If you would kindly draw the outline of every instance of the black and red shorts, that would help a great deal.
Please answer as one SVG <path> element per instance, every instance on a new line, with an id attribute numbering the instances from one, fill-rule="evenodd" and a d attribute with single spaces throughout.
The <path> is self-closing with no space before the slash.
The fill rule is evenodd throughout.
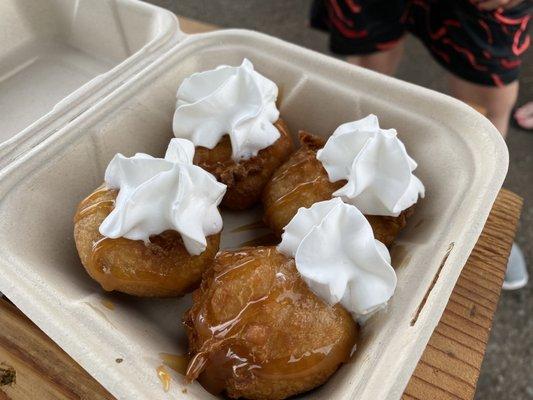
<path id="1" fill-rule="evenodd" d="M 344 55 L 364 55 L 393 48 L 406 32 L 411 32 L 423 42 L 436 61 L 453 74 L 474 83 L 493 86 L 501 86 L 515 81 L 519 75 L 522 55 L 530 45 L 530 37 L 528 31 L 533 1 L 527 0 L 512 8 L 487 12 L 481 11 L 468 0 L 315 0 L 312 8 L 311 23 L 313 27 L 330 31 L 330 47 L 334 53 Z"/>

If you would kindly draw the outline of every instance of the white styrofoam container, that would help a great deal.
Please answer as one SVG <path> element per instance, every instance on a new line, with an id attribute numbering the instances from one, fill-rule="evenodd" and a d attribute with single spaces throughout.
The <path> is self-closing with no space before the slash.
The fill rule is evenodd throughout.
<path id="1" fill-rule="evenodd" d="M 203 399 L 212 397 L 196 382 L 183 392 L 183 378 L 175 373 L 169 392 L 164 392 L 156 374 L 156 367 L 161 364 L 160 353 L 184 354 L 188 348 L 180 322 L 183 311 L 190 305 L 190 295 L 180 299 L 149 300 L 104 293 L 87 275 L 80 264 L 73 241 L 73 215 L 78 202 L 102 182 L 105 167 L 116 151 L 129 155 L 139 151 L 162 156 L 170 138 L 176 89 L 187 75 L 223 64 L 238 65 L 244 57 L 250 58 L 258 71 L 275 81 L 280 89 L 279 107 L 293 134 L 301 128 L 327 137 L 340 123 L 359 118 L 371 112 L 378 115 L 382 126 L 396 128 L 410 153 L 419 165 L 417 173 L 426 186 L 427 196 L 418 204 L 414 215 L 391 252 L 398 276 L 397 290 L 387 309 L 377 314 L 364 326 L 360 345 L 352 361 L 342 367 L 324 386 L 304 395 L 305 399 L 399 399 L 434 328 L 438 322 L 463 266 L 481 231 L 507 170 L 508 156 L 504 141 L 489 121 L 466 105 L 448 96 L 347 64 L 262 34 L 239 30 L 229 30 L 191 36 L 70 123 L 9 165 L 0 175 L 0 289 L 29 317 L 112 393 L 120 399 Z M 224 213 L 223 247 L 235 246 L 261 232 L 234 232 L 234 228 L 258 219 L 260 209 L 243 213 Z M 112 312 L 100 302 L 109 298 L 116 304 Z M 117 365 L 116 358 L 125 360 Z"/>
<path id="2" fill-rule="evenodd" d="M 134 0 L 2 0 L 0 7 L 0 169 L 93 104 L 98 98 L 114 89 L 133 73 L 150 62 L 182 38 L 175 15 L 158 7 Z"/>

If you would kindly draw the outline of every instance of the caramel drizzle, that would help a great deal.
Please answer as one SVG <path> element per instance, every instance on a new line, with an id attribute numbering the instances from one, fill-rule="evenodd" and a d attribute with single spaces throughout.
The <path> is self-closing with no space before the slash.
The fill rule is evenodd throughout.
<path id="1" fill-rule="evenodd" d="M 289 166 L 288 168 L 278 175 L 272 178 L 272 182 L 276 182 L 280 180 L 282 180 L 289 175 L 295 170 L 302 165 L 306 164 L 308 160 L 304 157 L 302 159 L 295 163 Z"/>
<path id="2" fill-rule="evenodd" d="M 115 200 L 104 200 L 99 202 L 98 202 L 82 209 L 77 212 L 74 219 L 74 223 L 78 223 L 82 219 L 98 211 L 103 210 L 107 211 L 108 213 L 112 211 L 115 205 Z"/>
<path id="3" fill-rule="evenodd" d="M 323 176 L 318 176 L 309 181 L 303 182 L 295 186 L 288 192 L 273 202 L 265 211 L 265 217 L 270 218 L 275 209 L 279 207 L 282 207 L 286 204 L 296 200 L 304 189 L 317 185 L 327 180 Z M 278 175 L 273 177 L 270 184 L 282 180 L 295 173 L 295 172 L 309 161 L 306 154 L 298 161 L 291 165 Z"/>
<path id="4" fill-rule="evenodd" d="M 269 297 L 271 293 L 257 299 L 249 301 L 237 315 L 229 320 L 214 326 L 207 324 L 211 337 L 203 343 L 202 348 L 194 355 L 189 364 L 186 373 L 186 378 L 188 382 L 198 378 L 206 366 L 211 356 L 224 347 L 228 348 L 228 353 L 225 357 L 225 362 L 232 361 L 228 354 L 231 347 L 227 345 L 234 341 L 239 332 L 246 327 L 241 324 L 241 318 L 245 311 L 258 307 Z M 253 258 L 247 257 L 237 264 L 215 276 L 214 281 L 217 282 L 223 281 L 224 277 L 254 262 Z M 199 315 L 200 319 L 204 320 L 207 315 L 203 315 L 206 310 Z M 221 341 L 214 346 L 211 344 L 218 339 Z M 265 251 L 271 251 L 270 249 Z"/>
<path id="5" fill-rule="evenodd" d="M 106 237 L 103 237 L 97 241 L 93 244 L 92 249 L 91 255 L 89 259 L 89 263 L 92 271 L 101 271 L 102 274 L 106 274 L 110 271 L 103 271 L 100 267 L 100 262 L 102 254 L 108 254 L 108 250 L 112 249 L 114 247 L 120 246 L 121 242 L 127 241 L 130 239 L 120 238 L 114 239 Z M 107 284 L 105 279 L 101 279 L 100 283 L 105 290 L 109 291 L 113 290 L 113 287 Z"/>
<path id="6" fill-rule="evenodd" d="M 78 207 L 78 211 L 86 207 L 87 207 L 87 203 L 92 203 L 95 199 L 99 197 L 109 190 L 104 184 L 103 184 L 88 196 L 81 201 Z"/>
<path id="7" fill-rule="evenodd" d="M 224 277 L 237 270 L 253 262 L 252 258 L 247 257 L 249 258 L 244 258 L 241 262 L 237 263 L 230 268 L 228 268 L 224 270 L 217 275 L 215 276 L 214 280 L 215 284 L 221 282 Z M 245 254 L 244 250 L 241 254 Z"/>
<path id="8" fill-rule="evenodd" d="M 320 184 L 326 180 L 322 177 L 317 177 L 310 181 L 301 183 L 297 185 L 293 188 L 287 193 L 274 201 L 265 211 L 265 216 L 270 219 L 272 214 L 276 208 L 285 206 L 287 204 L 297 201 L 300 196 L 301 192 L 308 188 Z"/>
<path id="9" fill-rule="evenodd" d="M 113 209 L 115 204 L 115 200 L 102 200 L 95 203 L 93 202 L 96 200 L 107 192 L 111 190 L 103 184 L 92 193 L 80 202 L 74 217 L 74 224 L 78 223 L 79 221 L 87 216 L 96 212 L 99 210 L 104 210 L 109 212 Z"/>
<path id="10" fill-rule="evenodd" d="M 180 374 L 185 375 L 189 361 L 189 357 L 186 355 L 178 355 L 167 353 L 160 353 L 159 355 L 162 360 L 164 365 L 170 368 Z"/>
<path id="11" fill-rule="evenodd" d="M 190 383 L 199 377 L 199 376 L 204 369 L 207 363 L 209 356 L 206 351 L 199 351 L 193 356 L 188 365 L 186 370 L 185 377 L 186 383 Z"/>
<path id="12" fill-rule="evenodd" d="M 208 322 L 208 310 L 204 309 L 198 316 L 198 320 L 210 333 L 211 337 L 205 341 L 199 351 L 194 355 L 189 364 L 186 373 L 186 378 L 188 382 L 198 378 L 208 365 L 213 364 L 222 375 L 226 371 L 232 371 L 235 375 L 239 369 L 244 373 L 257 370 L 253 373 L 266 379 L 278 379 L 277 366 L 292 364 L 290 375 L 295 378 L 301 374 L 307 373 L 310 369 L 318 368 L 318 364 L 330 354 L 335 348 L 335 342 L 307 352 L 298 356 L 293 355 L 275 360 L 271 360 L 267 365 L 258 365 L 253 359 L 249 359 L 239 355 L 237 350 L 239 346 L 239 336 L 247 326 L 243 321 L 243 314 L 255 315 L 265 301 L 298 301 L 298 296 L 287 295 L 286 290 L 282 287 L 274 286 L 265 295 L 248 301 L 235 317 L 211 327 Z M 214 277 L 214 282 L 220 282 L 227 275 L 232 273 L 255 261 L 249 257 L 245 259 Z M 202 383 L 211 393 L 217 393 L 223 388 L 216 386 L 221 382 L 209 383 L 205 382 L 207 386 Z M 283 272 L 277 272 L 275 279 L 289 282 Z M 267 248 L 263 251 L 274 252 L 275 248 Z M 221 366 L 228 363 L 232 366 L 228 369 Z"/>
<path id="13" fill-rule="evenodd" d="M 114 189 L 109 189 L 104 184 L 80 202 L 74 217 L 74 223 L 76 224 L 83 219 L 91 215 L 101 212 L 107 216 L 112 211 L 115 206 L 115 202 L 114 198 L 110 199 L 106 194 Z M 121 238 L 117 239 L 113 239 L 105 237 L 101 237 L 92 244 L 91 253 L 87 261 L 87 268 L 94 273 L 102 274 L 104 276 L 110 271 L 103 271 L 100 265 L 100 261 L 101 255 L 105 253 L 105 250 L 118 245 L 121 240 L 127 240 Z M 106 279 L 102 279 L 100 283 L 105 290 L 110 291 L 114 288 L 106 283 Z M 107 308 L 112 309 L 112 305 L 103 303 Z M 108 198 L 104 200 L 101 200 L 104 196 Z"/>
<path id="14" fill-rule="evenodd" d="M 259 220 L 236 228 L 232 230 L 231 229 L 231 233 L 234 233 L 247 231 L 259 229 L 265 229 L 267 228 L 265 224 L 262 220 Z"/>
<path id="15" fill-rule="evenodd" d="M 168 392 L 170 388 L 171 380 L 172 380 L 171 376 L 166 369 L 164 365 L 161 365 L 156 368 L 156 371 L 157 375 L 161 382 L 163 386 L 163 391 Z"/>
<path id="16" fill-rule="evenodd" d="M 235 317 L 223 323 L 213 327 L 209 328 L 214 338 L 223 338 L 229 334 L 238 324 L 242 319 L 243 314 L 252 308 L 257 308 L 257 306 L 266 301 L 269 297 L 270 293 L 269 294 L 261 297 L 255 300 L 252 300 L 247 303 L 245 307 L 243 307 Z"/>
<path id="17" fill-rule="evenodd" d="M 97 241 L 93 244 L 91 254 L 89 258 L 88 263 L 90 267 L 90 270 L 94 272 L 98 271 L 103 274 L 107 273 L 100 268 L 100 257 L 105 251 L 113 246 L 113 239 L 103 237 Z M 106 280 L 102 279 L 100 282 L 102 286 L 105 290 L 110 291 L 114 288 L 106 284 Z"/>
<path id="18" fill-rule="evenodd" d="M 100 254 L 103 250 L 105 250 L 113 245 L 113 239 L 111 239 L 107 237 L 102 237 L 102 238 L 95 242 L 92 247 L 91 262 L 91 263 L 95 263 L 97 261 Z"/>

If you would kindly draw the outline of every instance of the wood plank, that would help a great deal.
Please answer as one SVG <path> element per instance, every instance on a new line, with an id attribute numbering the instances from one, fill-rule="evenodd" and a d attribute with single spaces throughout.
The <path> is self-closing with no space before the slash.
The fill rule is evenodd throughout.
<path id="1" fill-rule="evenodd" d="M 407 388 L 403 396 L 405 400 L 414 398 L 423 399 L 454 398 L 469 400 L 473 398 L 487 342 L 489 338 L 493 317 L 500 294 L 510 249 L 514 239 L 522 205 L 521 198 L 506 190 L 501 190 L 482 233 L 458 281 L 439 324 L 435 330 Z"/>
<path id="2" fill-rule="evenodd" d="M 219 29 L 217 26 L 210 24 L 179 16 L 180 29 L 184 32 L 188 34 L 192 34 L 203 33 Z"/>
<path id="3" fill-rule="evenodd" d="M 111 400 L 115 398 L 110 394 L 83 369 L 58 346 L 53 342 L 36 326 L 15 307 L 4 299 L 0 299 L 0 368 L 10 367 L 16 372 L 15 381 L 10 384 L 0 386 L 0 400 L 8 399 L 15 400 L 59 400 L 76 399 Z"/>

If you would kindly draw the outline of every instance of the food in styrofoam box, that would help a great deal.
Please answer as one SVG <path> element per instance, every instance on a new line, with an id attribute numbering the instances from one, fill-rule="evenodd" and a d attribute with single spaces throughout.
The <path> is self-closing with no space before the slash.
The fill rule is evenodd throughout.
<path id="1" fill-rule="evenodd" d="M 217 208 L 227 188 L 206 171 L 192 164 L 196 146 L 214 149 L 226 134 L 231 137 L 231 162 L 257 159 L 261 150 L 273 146 L 281 135 L 273 124 L 280 116 L 275 104 L 277 85 L 254 71 L 251 61 L 245 59 L 239 67 L 221 66 L 209 71 L 193 74 L 178 88 L 178 102 L 173 121 L 174 134 L 192 139 L 172 139 L 163 160 L 140 152 L 130 159 L 117 153 L 106 169 L 104 186 L 82 201 L 75 218 L 75 236 L 77 247 L 86 271 L 108 291 L 116 290 L 143 296 L 167 295 L 168 281 L 193 292 L 193 307 L 186 315 L 185 326 L 188 332 L 190 362 L 185 373 L 188 381 L 196 379 L 213 395 L 226 393 L 231 397 L 282 399 L 310 390 L 326 382 L 341 364 L 347 362 L 356 351 L 357 327 L 345 321 L 350 312 L 355 322 L 360 317 L 367 318 L 384 306 L 394 293 L 396 277 L 386 245 L 374 239 L 371 225 L 357 208 L 337 197 L 311 205 L 309 209 L 301 208 L 287 226 L 278 247 L 248 246 L 212 257 L 213 252 L 207 252 L 206 236 L 220 232 L 223 223 Z M 366 204 L 383 200 L 384 207 L 367 211 L 386 214 L 411 207 L 418 197 L 418 186 L 413 197 L 410 180 L 423 187 L 418 179 L 409 177 L 414 163 L 393 131 L 381 131 L 374 115 L 340 127 L 317 155 L 317 160 L 324 151 L 326 160 L 332 161 L 331 152 L 337 153 L 336 161 L 332 181 L 350 178 L 346 185 L 353 189 L 347 200 L 353 201 L 354 196 L 365 197 L 365 183 L 374 198 L 366 199 Z M 185 274 L 170 274 L 173 269 L 198 270 L 189 260 L 206 252 L 209 256 L 201 260 L 204 275 L 201 283 Z M 171 265 L 157 263 L 163 255 L 181 242 L 190 255 L 176 252 Z M 94 199 L 103 191 L 118 191 L 114 200 Z M 298 202 L 299 186 L 295 186 L 284 197 Z M 257 170 L 239 178 L 252 181 L 264 171 Z M 260 142 L 262 146 L 241 155 L 237 151 Z M 160 239 L 169 230 L 182 236 L 173 238 Z M 85 235 L 91 232 L 88 249 L 84 249 Z M 208 307 L 195 313 L 203 299 Z M 216 276 L 209 291 L 211 269 Z M 335 143 L 329 147 L 330 140 L 340 139 L 344 144 Z M 128 253 L 134 254 L 131 260 L 123 260 Z M 349 132 L 339 132 L 350 125 Z M 349 176 L 342 175 L 351 168 Z"/>
<path id="2" fill-rule="evenodd" d="M 220 183 L 208 172 L 193 164 L 194 146 L 189 140 L 175 138 L 170 141 L 164 158 L 156 158 L 144 153 L 137 153 L 132 157 L 126 157 L 119 153 L 111 161 L 106 169 L 104 183 L 80 202 L 74 217 L 74 237 L 81 261 L 87 272 L 107 291 L 117 291 L 133 295 L 148 297 L 179 296 L 189 292 L 197 286 L 203 273 L 211 266 L 213 259 L 219 248 L 220 234 L 223 224 L 218 208 L 227 187 Z"/>
<path id="3" fill-rule="evenodd" d="M 354 356 L 340 368 L 323 385 L 301 396 L 307 399 L 333 398 L 340 399 L 399 398 L 446 304 L 456 280 L 478 236 L 506 173 L 507 155 L 503 140 L 490 123 L 465 105 L 446 96 L 358 68 L 257 33 L 233 30 L 190 36 L 160 58 L 2 171 L 0 182 L 0 274 L 0 289 L 27 315 L 117 398 L 162 398 L 195 399 L 215 398 L 196 382 L 184 382 L 187 347 L 186 333 L 179 323 L 192 303 L 191 297 L 151 299 L 103 293 L 98 284 L 89 278 L 80 264 L 72 236 L 72 217 L 80 200 L 101 184 L 106 166 L 117 152 L 129 157 L 140 152 L 162 158 L 173 135 L 172 128 L 177 88 L 191 74 L 226 65 L 239 66 L 245 57 L 253 63 L 254 70 L 276 83 L 279 90 L 277 106 L 296 144 L 297 128 L 311 133 L 324 142 L 339 125 L 372 114 L 379 116 L 380 127 L 395 128 L 410 157 L 417 161 L 416 177 L 424 183 L 427 196 L 419 203 L 389 251 L 398 281 L 392 298 L 364 324 Z M 272 232 L 262 224 L 263 210 L 258 206 L 242 211 L 221 210 L 224 227 L 219 247 L 224 251 L 273 241 Z M 375 301 L 379 305 L 389 294 Z"/>
<path id="4" fill-rule="evenodd" d="M 214 69 L 194 73 L 183 81 L 178 88 L 176 107 L 173 119 L 174 136 L 191 140 L 196 147 L 195 163 L 215 175 L 218 180 L 227 185 L 227 191 L 222 202 L 223 206 L 235 210 L 248 209 L 257 203 L 272 174 L 285 160 L 293 150 L 293 143 L 286 123 L 279 118 L 280 113 L 276 106 L 278 87 L 273 81 L 255 71 L 252 63 L 245 58 L 239 66 L 221 65 Z"/>

